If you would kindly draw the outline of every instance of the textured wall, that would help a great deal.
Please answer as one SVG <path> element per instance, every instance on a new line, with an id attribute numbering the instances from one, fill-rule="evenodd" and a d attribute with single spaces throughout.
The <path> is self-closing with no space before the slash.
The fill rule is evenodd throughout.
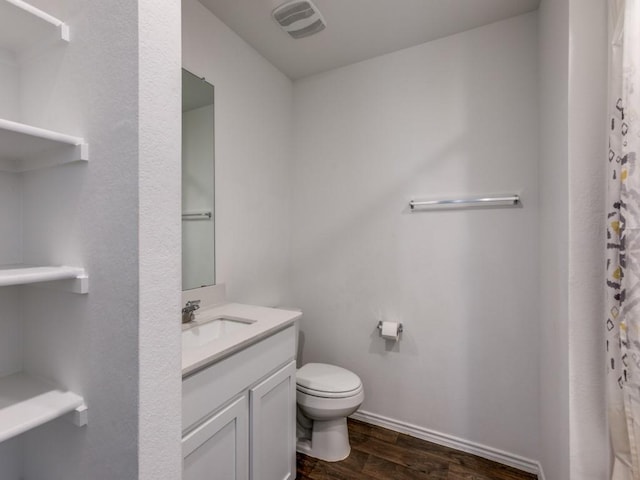
<path id="1" fill-rule="evenodd" d="M 547 480 L 573 479 L 578 480 L 606 478 L 609 470 L 609 452 L 605 409 L 603 316 L 604 218 L 606 131 L 606 77 L 607 61 L 606 2 L 602 0 L 553 2 L 543 0 L 540 8 L 541 124 L 540 186 L 541 190 L 541 274 L 540 409 L 541 461 Z"/>
<path id="2" fill-rule="evenodd" d="M 569 36 L 568 25 L 569 13 L 567 0 L 542 0 L 539 13 L 540 91 L 540 316 L 540 346 L 539 350 L 540 372 L 540 458 L 547 480 L 561 480 L 569 478 L 569 390 L 568 365 L 568 223 L 569 219 L 568 174 L 568 88 Z"/>
<path id="3" fill-rule="evenodd" d="M 0 117 L 16 121 L 18 121 L 19 109 L 18 102 L 19 94 L 18 96 L 19 87 L 18 83 L 19 77 L 15 56 L 10 52 L 0 49 L 0 84 L 2 87 L 0 90 Z"/>
<path id="4" fill-rule="evenodd" d="M 21 478 L 23 466 L 23 456 L 22 441 L 20 437 L 1 443 L 0 446 L 0 471 L 3 479 L 12 480 L 20 480 Z"/>
<path id="5" fill-rule="evenodd" d="M 10 333 L 16 345 L 24 338 L 23 362 L 26 370 L 47 377 L 83 394 L 89 407 L 90 426 L 80 429 L 63 422 L 52 422 L 4 445 L 0 457 L 6 458 L 7 450 L 23 446 L 24 472 L 2 462 L 1 478 L 11 480 L 24 477 L 35 480 L 178 478 L 180 470 L 180 415 L 165 417 L 166 411 L 180 411 L 179 336 L 177 309 L 179 305 L 180 39 L 179 1 L 153 2 L 62 0 L 36 0 L 32 2 L 70 23 L 73 42 L 37 52 L 24 63 L 20 76 L 20 90 L 12 92 L 20 104 L 17 117 L 28 123 L 85 137 L 90 145 L 91 163 L 64 166 L 27 173 L 21 179 L 22 206 L 23 229 L 16 228 L 15 238 L 22 239 L 22 256 L 26 262 L 80 265 L 86 267 L 90 276 L 90 294 L 83 296 L 34 288 L 20 289 L 22 331 Z M 2 243 L 3 258 L 12 251 Z M 10 455 L 20 461 L 20 454 Z"/>
<path id="6" fill-rule="evenodd" d="M 139 161 L 138 165 L 139 185 L 138 190 L 139 220 L 139 379 L 139 480 L 175 480 L 181 478 L 182 468 L 181 431 L 181 333 L 180 320 L 181 294 L 181 73 L 181 0 L 139 0 Z"/>
<path id="7" fill-rule="evenodd" d="M 606 416 L 604 313 L 604 289 L 605 209 L 607 137 L 607 23 L 607 0 L 571 0 L 570 5 L 570 30 L 571 46 L 569 84 L 569 212 L 569 314 L 569 356 L 571 445 L 570 450 L 571 480 L 601 480 L 609 475 L 609 445 Z"/>
<path id="8" fill-rule="evenodd" d="M 303 360 L 336 363 L 361 375 L 365 388 L 364 410 L 534 459 L 538 457 L 538 316 L 537 165 L 538 151 L 537 17 L 535 13 L 508 20 L 297 81 L 294 85 L 293 263 L 294 304 L 303 308 Z M 413 197 L 442 198 L 448 196 L 521 192 L 524 208 L 408 213 L 408 201 Z M 400 343 L 392 348 L 377 336 L 377 320 L 403 321 L 406 330 Z"/>
<path id="9" fill-rule="evenodd" d="M 0 237 L 0 264 L 20 263 L 22 258 L 21 179 L 19 175 L 4 172 L 0 172 L 0 224 L 3 228 L 3 233 Z M 22 319 L 20 313 L 18 290 L 13 288 L 0 288 L 0 376 L 11 374 L 22 369 Z M 18 79 L 18 71 L 14 56 L 8 52 L 0 49 L 0 117 L 18 121 L 19 112 L 17 100 L 19 96 Z M 0 465 L 12 472 L 19 472 L 23 466 L 15 452 L 19 449 L 16 443 L 0 444 Z M 8 478 L 15 478 L 17 474 L 10 473 Z M 0 467 L 0 475 L 4 471 Z"/>
<path id="10" fill-rule="evenodd" d="M 24 121 L 85 137 L 90 145 L 91 163 L 68 165 L 24 174 L 24 261 L 80 265 L 86 267 L 90 276 L 90 294 L 82 296 L 33 288 L 23 289 L 23 314 L 25 333 L 24 358 L 26 370 L 52 379 L 84 395 L 89 408 L 90 427 L 79 429 L 65 422 L 53 422 L 25 435 L 25 478 L 32 480 L 135 479 L 138 473 L 138 428 L 139 350 L 138 207 L 138 3 L 126 1 L 105 2 L 65 0 L 51 3 L 40 1 L 38 5 L 67 20 L 72 30 L 72 41 L 67 47 L 54 49 L 34 58 L 24 66 L 21 78 L 21 108 Z"/>
<path id="11" fill-rule="evenodd" d="M 216 281 L 227 285 L 227 296 L 234 301 L 267 305 L 283 304 L 288 290 L 290 183 L 292 92 L 291 82 L 198 2 L 194 0 L 184 0 L 183 5 L 183 66 L 194 74 L 204 77 L 215 86 L 216 230 Z"/>

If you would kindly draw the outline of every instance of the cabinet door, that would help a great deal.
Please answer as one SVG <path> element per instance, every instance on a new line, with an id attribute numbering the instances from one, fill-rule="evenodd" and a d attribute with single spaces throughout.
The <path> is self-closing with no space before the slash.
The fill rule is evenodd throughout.
<path id="1" fill-rule="evenodd" d="M 182 441 L 183 455 L 183 480 L 248 480 L 248 435 L 249 431 L 248 420 L 248 397 L 244 395 L 225 408 L 184 437 Z"/>
<path id="2" fill-rule="evenodd" d="M 295 455 L 296 384 L 296 375 L 295 361 L 287 365 L 250 390 L 251 432 L 251 454 L 250 471 L 252 480 L 294 480 L 296 476 Z"/>

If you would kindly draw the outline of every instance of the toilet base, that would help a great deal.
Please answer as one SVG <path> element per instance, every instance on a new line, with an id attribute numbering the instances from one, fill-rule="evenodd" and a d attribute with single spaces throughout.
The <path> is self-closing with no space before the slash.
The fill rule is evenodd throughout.
<path id="1" fill-rule="evenodd" d="M 330 462 L 335 462 L 343 460 L 349 456 L 351 448 L 350 448 L 346 418 L 343 417 L 338 419 L 328 420 L 323 421 L 314 419 L 311 440 L 303 439 L 297 442 L 297 451 L 311 457 Z"/>

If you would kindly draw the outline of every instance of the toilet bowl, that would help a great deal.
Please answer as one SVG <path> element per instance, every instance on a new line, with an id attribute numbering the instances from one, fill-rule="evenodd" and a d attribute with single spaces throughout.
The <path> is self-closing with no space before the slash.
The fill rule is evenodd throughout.
<path id="1" fill-rule="evenodd" d="M 327 461 L 339 461 L 349 457 L 350 449 L 346 418 L 357 410 L 364 400 L 364 393 L 361 380 L 357 375 L 343 368 L 332 365 L 317 363 L 309 363 L 300 368 L 297 373 L 298 434 L 297 450 L 309 456 Z"/>

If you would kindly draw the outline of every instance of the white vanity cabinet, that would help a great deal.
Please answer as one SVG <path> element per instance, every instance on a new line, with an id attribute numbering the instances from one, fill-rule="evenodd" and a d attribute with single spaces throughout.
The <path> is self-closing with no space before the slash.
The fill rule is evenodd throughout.
<path id="1" fill-rule="evenodd" d="M 196 480 L 216 478 L 232 480 L 247 480 L 249 476 L 249 414 L 247 396 L 243 395 L 209 419 L 183 438 L 183 480 Z"/>
<path id="2" fill-rule="evenodd" d="M 295 416 L 296 412 L 295 385 L 295 328 L 289 326 L 238 351 L 183 379 L 183 480 L 294 480 L 296 475 L 295 464 Z"/>
<path id="3" fill-rule="evenodd" d="M 295 454 L 296 388 L 296 366 L 294 360 L 250 390 L 250 410 L 251 424 L 250 447 L 250 479 L 255 480 L 294 480 L 296 476 Z"/>

